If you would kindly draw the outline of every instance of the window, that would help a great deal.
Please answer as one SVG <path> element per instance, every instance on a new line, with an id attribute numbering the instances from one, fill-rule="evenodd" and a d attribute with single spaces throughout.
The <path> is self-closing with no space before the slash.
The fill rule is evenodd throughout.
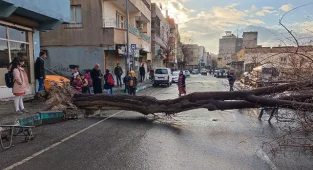
<path id="1" fill-rule="evenodd" d="M 12 59 L 18 56 L 24 57 L 26 60 L 24 66 L 28 76 L 30 76 L 29 53 L 29 51 L 28 32 L 23 30 L 18 29 L 0 25 L 0 69 L 7 68 Z M 5 83 L 0 80 L 0 85 L 4 85 Z"/>
<path id="2" fill-rule="evenodd" d="M 121 15 L 121 14 L 117 12 L 116 15 L 116 28 L 125 29 L 125 17 Z"/>
<path id="3" fill-rule="evenodd" d="M 166 69 L 156 69 L 155 74 L 168 74 L 168 70 Z"/>
<path id="4" fill-rule="evenodd" d="M 71 28 L 78 28 L 82 27 L 82 11 L 81 6 L 71 6 L 71 20 L 69 24 L 67 26 Z"/>

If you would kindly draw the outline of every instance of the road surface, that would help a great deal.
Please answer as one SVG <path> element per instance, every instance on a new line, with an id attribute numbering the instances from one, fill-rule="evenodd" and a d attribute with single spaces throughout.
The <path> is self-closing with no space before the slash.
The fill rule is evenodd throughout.
<path id="1" fill-rule="evenodd" d="M 35 129 L 36 139 L 28 143 L 16 143 L 12 149 L 5 151 L 0 151 L 0 169 L 37 170 L 45 169 L 68 170 L 102 169 L 109 170 L 208 170 L 236 170 L 265 169 L 313 169 L 313 164 L 309 157 L 300 156 L 289 151 L 283 155 L 278 153 L 275 158 L 268 150 L 263 149 L 263 142 L 279 134 L 274 122 L 270 125 L 266 120 L 258 121 L 256 112 L 241 112 L 236 110 L 228 111 L 218 111 L 210 112 L 204 109 L 199 109 L 178 114 L 172 118 L 161 116 L 157 119 L 152 116 L 144 116 L 138 113 L 131 112 L 107 111 L 101 116 L 39 127 Z M 187 77 L 187 92 L 227 90 L 225 79 L 219 79 L 209 76 L 198 76 Z M 160 99 L 178 98 L 177 86 L 173 84 L 170 88 L 163 87 L 147 89 L 138 95 L 150 95 Z"/>

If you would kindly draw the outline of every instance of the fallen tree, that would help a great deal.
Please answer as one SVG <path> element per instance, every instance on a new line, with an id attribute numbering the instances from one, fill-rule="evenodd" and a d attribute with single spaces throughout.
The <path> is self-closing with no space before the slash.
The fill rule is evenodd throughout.
<path id="1" fill-rule="evenodd" d="M 112 96 L 106 95 L 87 95 L 79 94 L 68 85 L 57 86 L 53 87 L 48 91 L 47 96 L 46 106 L 45 110 L 61 110 L 72 109 L 95 110 L 118 110 L 135 111 L 146 115 L 160 113 L 164 113 L 168 115 L 201 108 L 208 109 L 209 111 L 218 110 L 224 110 L 241 109 L 265 107 L 274 107 L 306 111 L 313 110 L 313 104 L 307 101 L 312 98 L 312 95 L 298 93 L 301 91 L 310 89 L 313 85 L 313 81 L 301 81 L 303 82 L 298 82 L 274 86 L 269 87 L 265 87 L 247 91 L 239 91 L 229 92 L 225 91 L 213 92 L 197 92 L 179 98 L 168 100 L 159 100 L 150 96 L 139 96 L 117 95 Z M 284 96 L 280 95 L 287 91 L 292 92 L 291 94 Z M 268 97 L 277 95 L 281 97 Z"/>

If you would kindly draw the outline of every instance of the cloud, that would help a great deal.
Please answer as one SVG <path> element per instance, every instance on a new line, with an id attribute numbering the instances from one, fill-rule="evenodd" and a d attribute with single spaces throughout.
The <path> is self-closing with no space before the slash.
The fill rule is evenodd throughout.
<path id="1" fill-rule="evenodd" d="M 282 6 L 281 5 L 280 10 L 281 10 L 286 12 L 291 10 L 293 7 L 291 4 L 286 4 Z"/>
<path id="2" fill-rule="evenodd" d="M 266 14 L 270 14 L 275 13 L 278 11 L 274 10 L 274 7 L 268 6 L 263 6 L 261 10 L 256 12 L 256 15 L 259 16 L 265 16 Z"/>

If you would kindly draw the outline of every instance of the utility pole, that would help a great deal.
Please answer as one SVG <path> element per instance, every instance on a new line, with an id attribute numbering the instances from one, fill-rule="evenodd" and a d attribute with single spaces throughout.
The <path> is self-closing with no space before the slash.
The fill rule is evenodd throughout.
<path id="1" fill-rule="evenodd" d="M 130 60 L 129 53 L 129 0 L 126 0 L 126 40 L 127 38 L 126 47 L 126 51 L 127 53 L 125 62 L 126 70 L 129 71 L 131 70 L 129 60 L 130 62 L 129 58 Z M 134 66 L 134 63 L 133 64 Z"/>

